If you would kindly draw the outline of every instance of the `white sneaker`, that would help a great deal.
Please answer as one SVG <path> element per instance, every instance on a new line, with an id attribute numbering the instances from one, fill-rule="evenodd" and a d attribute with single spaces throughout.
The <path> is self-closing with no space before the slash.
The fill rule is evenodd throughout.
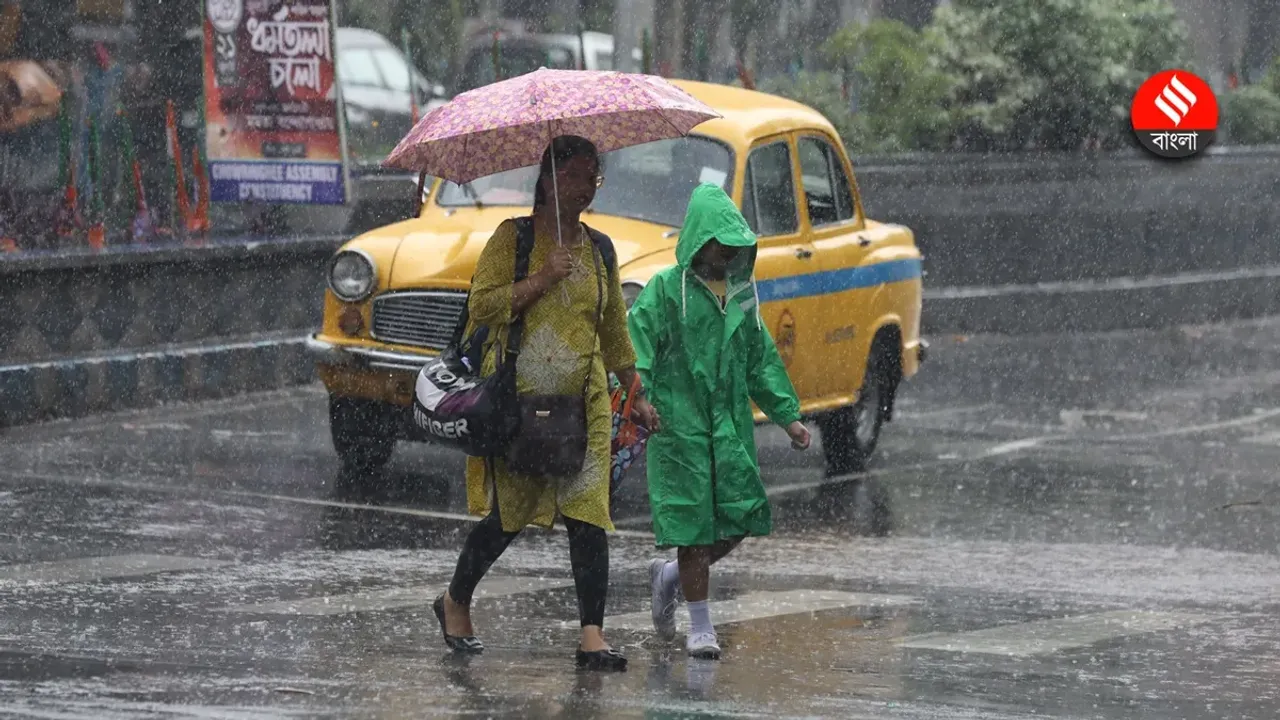
<path id="1" fill-rule="evenodd" d="M 668 561 L 664 559 L 656 559 L 651 561 L 649 568 L 651 584 L 652 619 L 656 634 L 663 640 L 668 642 L 674 639 L 676 635 L 676 612 L 679 600 L 677 589 L 664 587 L 662 581 L 663 571 Z"/>
<path id="2" fill-rule="evenodd" d="M 697 659 L 714 660 L 719 660 L 722 652 L 718 642 L 718 638 L 715 632 L 704 632 L 700 633 L 691 633 L 688 637 L 686 645 L 689 656 Z"/>

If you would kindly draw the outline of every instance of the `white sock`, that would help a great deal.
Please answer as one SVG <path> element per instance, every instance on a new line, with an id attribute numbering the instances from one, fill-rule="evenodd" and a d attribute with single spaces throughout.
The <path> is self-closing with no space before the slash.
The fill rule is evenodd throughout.
<path id="1" fill-rule="evenodd" d="M 680 581 L 679 572 L 678 561 L 673 560 L 667 562 L 664 566 L 660 577 L 660 581 L 664 589 L 671 590 L 677 589 Z"/>
<path id="2" fill-rule="evenodd" d="M 688 609 L 691 622 L 690 635 L 694 635 L 704 633 L 714 633 L 714 628 L 711 621 L 708 600 L 694 602 L 688 602 Z"/>

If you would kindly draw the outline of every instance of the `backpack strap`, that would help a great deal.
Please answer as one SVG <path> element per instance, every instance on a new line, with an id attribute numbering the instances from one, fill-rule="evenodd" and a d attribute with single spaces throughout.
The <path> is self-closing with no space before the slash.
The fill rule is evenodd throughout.
<path id="1" fill-rule="evenodd" d="M 520 282 L 528 276 L 531 255 L 536 241 L 533 218 L 529 216 L 515 219 L 517 234 L 516 248 L 514 262 L 513 284 Z M 504 362 L 514 362 L 520 350 L 525 322 L 523 313 L 512 320 L 509 328 Z"/>
<path id="2" fill-rule="evenodd" d="M 589 236 L 600 252 L 602 261 L 611 279 L 617 265 L 617 257 L 615 248 L 609 236 L 584 224 Z"/>
<path id="3" fill-rule="evenodd" d="M 533 222 L 531 217 L 514 218 L 517 234 L 513 282 L 519 282 L 527 277 L 531 256 L 535 241 Z M 465 330 L 469 322 L 469 309 L 470 291 L 469 289 L 454 329 L 452 344 L 461 347 Z M 512 355 L 518 353 L 523 331 L 523 316 L 513 321 L 509 334 L 508 345 Z"/>

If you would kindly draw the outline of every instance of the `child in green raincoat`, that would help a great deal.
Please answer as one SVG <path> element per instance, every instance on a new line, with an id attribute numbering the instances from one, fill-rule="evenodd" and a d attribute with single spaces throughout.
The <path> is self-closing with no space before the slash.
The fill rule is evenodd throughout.
<path id="1" fill-rule="evenodd" d="M 692 619 L 686 647 L 693 657 L 716 659 L 721 652 L 707 604 L 710 566 L 728 554 L 744 537 L 770 534 L 771 512 L 757 462 L 752 401 L 774 422 L 786 429 L 796 449 L 807 449 L 811 436 L 801 421 L 799 401 L 771 336 L 761 319 L 753 275 L 757 239 L 732 201 L 718 185 L 705 183 L 694 189 L 676 248 L 677 264 L 656 274 L 638 296 L 627 318 L 638 361 L 636 366 L 661 421 L 661 431 L 648 438 L 647 473 L 657 547 L 678 549 L 676 562 L 657 559 L 650 564 L 654 626 L 660 636 L 670 641 L 675 635 L 675 613 L 682 589 Z"/>

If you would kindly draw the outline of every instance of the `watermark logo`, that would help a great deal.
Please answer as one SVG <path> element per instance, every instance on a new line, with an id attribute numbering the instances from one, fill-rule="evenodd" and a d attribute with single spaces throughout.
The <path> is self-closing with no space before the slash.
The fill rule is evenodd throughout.
<path id="1" fill-rule="evenodd" d="M 1133 99 L 1130 112 L 1131 125 L 1140 143 L 1149 151 L 1163 158 L 1183 158 L 1193 156 L 1213 143 L 1215 138 L 1219 117 L 1217 100 L 1207 83 L 1195 74 L 1179 69 L 1171 69 L 1153 75 L 1140 86 Z"/>
<path id="2" fill-rule="evenodd" d="M 1155 106 L 1163 113 L 1177 126 L 1185 118 L 1197 101 L 1196 95 L 1182 83 L 1175 74 L 1154 102 Z"/>

